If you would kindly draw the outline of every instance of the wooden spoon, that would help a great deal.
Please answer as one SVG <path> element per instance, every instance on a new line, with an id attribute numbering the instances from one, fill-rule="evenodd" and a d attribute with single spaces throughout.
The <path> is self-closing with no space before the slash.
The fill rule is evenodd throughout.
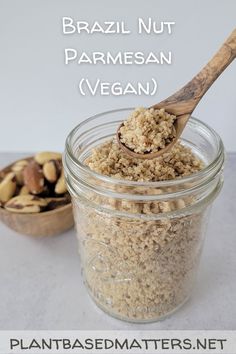
<path id="1" fill-rule="evenodd" d="M 176 143 L 183 131 L 192 113 L 199 102 L 204 95 L 218 77 L 236 57 L 236 29 L 235 29 L 219 50 L 208 63 L 194 78 L 178 91 L 166 99 L 152 106 L 155 109 L 159 109 L 164 108 L 168 113 L 176 115 L 177 118 L 174 124 L 176 131 L 176 137 L 164 148 L 156 152 L 143 154 L 137 153 L 130 149 L 120 141 L 120 135 L 119 131 L 123 123 L 118 127 L 117 134 L 117 140 L 122 150 L 126 153 L 136 158 L 149 159 L 157 157 L 166 152 Z"/>

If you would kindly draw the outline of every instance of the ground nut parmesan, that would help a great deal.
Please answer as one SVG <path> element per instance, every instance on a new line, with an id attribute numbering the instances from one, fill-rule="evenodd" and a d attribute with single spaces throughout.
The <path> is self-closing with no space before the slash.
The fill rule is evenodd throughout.
<path id="1" fill-rule="evenodd" d="M 176 136 L 176 132 L 175 130 L 174 123 L 177 117 L 168 113 L 163 109 L 156 109 L 152 108 L 148 109 L 142 108 L 138 108 L 131 113 L 131 114 L 121 127 L 119 131 L 120 135 L 120 141 L 130 149 L 137 153 L 144 153 L 155 152 L 166 147 Z"/>
<path id="2" fill-rule="evenodd" d="M 104 143 L 104 144 L 93 150 L 92 154 L 86 161 L 86 165 L 92 170 L 100 174 L 120 179 L 124 179 L 134 181 L 146 181 L 153 182 L 173 179 L 182 177 L 199 171 L 203 166 L 202 161 L 195 157 L 190 149 L 178 143 L 168 152 L 160 156 L 160 157 L 149 160 L 144 160 L 136 158 L 133 158 L 123 152 L 115 140 L 111 140 Z"/>
<path id="3" fill-rule="evenodd" d="M 191 214 L 179 214 L 171 217 L 165 216 L 174 210 L 183 210 L 194 201 L 194 196 L 185 196 L 180 199 L 160 200 L 132 200 L 132 198 L 125 198 L 126 193 L 144 195 L 159 195 L 173 192 L 175 187 L 162 188 L 152 187 L 151 183 L 147 186 L 133 186 L 130 191 L 128 186 L 117 183 L 113 192 L 121 193 L 125 197 L 117 198 L 112 196 L 91 191 L 87 197 L 92 203 L 81 203 L 75 197 L 73 201 L 83 267 L 83 275 L 91 296 L 102 309 L 122 319 L 134 321 L 145 321 L 154 320 L 169 314 L 181 305 L 188 297 L 193 285 L 202 245 L 202 211 Z M 115 139 L 106 142 L 94 149 L 89 157 L 85 160 L 85 164 L 92 170 L 100 174 L 119 179 L 134 181 L 154 182 L 174 179 L 198 172 L 204 165 L 189 149 L 178 142 L 171 151 L 153 160 L 134 159 L 122 152 Z M 151 217 L 164 215 L 160 219 Z"/>

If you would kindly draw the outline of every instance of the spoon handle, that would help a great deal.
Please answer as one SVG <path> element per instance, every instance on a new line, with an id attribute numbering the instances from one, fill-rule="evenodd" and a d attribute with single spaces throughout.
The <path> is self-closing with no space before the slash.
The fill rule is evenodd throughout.
<path id="1" fill-rule="evenodd" d="M 219 50 L 201 71 L 189 82 L 182 88 L 173 95 L 153 107 L 156 108 L 165 108 L 169 112 L 176 115 L 191 114 L 198 103 L 203 96 L 219 76 L 226 68 L 236 57 L 236 28 L 234 30 Z"/>

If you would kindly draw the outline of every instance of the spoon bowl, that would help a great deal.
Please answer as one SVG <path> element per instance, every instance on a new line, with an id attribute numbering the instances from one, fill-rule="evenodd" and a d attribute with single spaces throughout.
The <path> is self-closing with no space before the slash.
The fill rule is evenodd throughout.
<path id="1" fill-rule="evenodd" d="M 122 151 L 126 153 L 134 158 L 145 159 L 151 159 L 159 157 L 163 154 L 169 151 L 176 143 L 180 136 L 190 117 L 191 116 L 187 114 L 185 115 L 180 116 L 176 119 L 174 123 L 174 127 L 176 131 L 176 137 L 172 139 L 172 141 L 167 145 L 163 148 L 157 151 L 143 154 L 137 153 L 125 145 L 121 140 L 120 133 L 119 134 L 120 128 L 125 124 L 123 123 L 120 124 L 117 130 L 116 137 L 118 143 Z M 167 112 L 170 113 L 172 112 Z"/>

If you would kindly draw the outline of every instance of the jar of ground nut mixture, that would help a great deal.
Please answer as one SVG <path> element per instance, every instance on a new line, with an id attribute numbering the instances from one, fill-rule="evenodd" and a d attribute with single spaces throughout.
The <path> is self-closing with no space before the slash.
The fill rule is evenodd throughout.
<path id="1" fill-rule="evenodd" d="M 218 135 L 208 126 L 195 118 L 191 118 L 186 127 L 180 141 L 171 151 L 156 159 L 150 160 L 133 159 L 121 152 L 114 137 L 117 127 L 131 113 L 133 109 L 120 109 L 99 114 L 86 120 L 75 128 L 68 136 L 64 158 L 64 165 L 67 185 L 72 198 L 84 282 L 90 295 L 98 306 L 111 315 L 124 320 L 136 322 L 146 322 L 158 320 L 172 313 L 187 301 L 192 291 L 202 250 L 203 243 L 210 206 L 222 187 L 222 169 L 224 161 L 224 150 L 222 142 Z"/>

